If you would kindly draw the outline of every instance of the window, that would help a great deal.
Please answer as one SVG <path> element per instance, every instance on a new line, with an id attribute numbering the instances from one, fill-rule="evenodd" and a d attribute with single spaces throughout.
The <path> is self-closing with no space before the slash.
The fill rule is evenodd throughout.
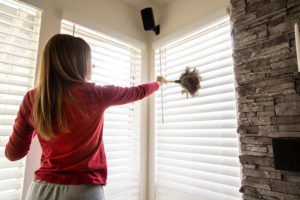
<path id="1" fill-rule="evenodd" d="M 0 199 L 21 199 L 24 170 L 25 162 L 25 158 L 16 162 L 11 162 L 6 159 L 4 154 L 5 146 L 12 132 L 12 128 L 16 115 L 25 93 L 33 87 L 37 56 L 40 26 L 41 12 L 40 10 L 35 9 L 17 1 L 5 0 L 1 0 L 0 3 Z"/>
<path id="2" fill-rule="evenodd" d="M 107 157 L 108 171 L 108 176 L 107 185 L 105 191 L 106 198 L 111 200 L 124 199 L 139 199 L 139 138 L 140 126 L 139 122 L 140 106 L 140 101 L 125 105 L 111 107 L 105 112 L 104 131 L 104 143 Z M 62 23 L 61 32 L 80 37 L 87 41 L 91 47 L 92 51 L 92 61 L 95 66 L 92 76 L 92 82 L 102 85 L 107 85 L 134 86 L 140 84 L 141 62 L 141 50 L 131 47 L 97 32 L 67 21 L 63 19 Z"/>
<path id="3" fill-rule="evenodd" d="M 199 31 L 156 50 L 155 59 L 155 67 L 156 75 L 163 75 L 168 80 L 174 80 L 178 79 L 187 66 L 195 67 L 199 70 L 202 79 L 200 93 L 194 98 L 189 98 L 181 94 L 181 86 L 174 84 L 168 84 L 163 87 L 163 92 L 159 91 L 156 96 L 155 165 L 155 200 L 164 200 L 168 199 L 177 200 L 187 199 L 192 200 L 212 200 L 221 199 L 236 200 L 242 198 L 239 192 L 240 182 L 240 175 L 238 141 L 236 130 L 237 126 L 235 100 L 233 68 L 229 18 L 225 17 L 205 26 Z M 162 109 L 164 116 L 164 124 L 162 120 Z M 161 103 L 161 96 L 164 102 Z"/>

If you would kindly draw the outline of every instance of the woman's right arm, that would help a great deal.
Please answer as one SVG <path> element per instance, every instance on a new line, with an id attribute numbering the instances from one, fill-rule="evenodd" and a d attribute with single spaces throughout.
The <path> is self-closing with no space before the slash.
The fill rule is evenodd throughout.
<path id="1" fill-rule="evenodd" d="M 159 85 L 161 85 L 157 82 L 154 82 L 150 83 L 144 84 L 134 87 L 128 87 L 108 86 L 100 87 L 98 91 L 99 91 L 99 96 L 101 99 L 104 105 L 108 106 L 119 105 L 125 104 L 140 100 L 150 95 L 159 89 Z"/>
<path id="2" fill-rule="evenodd" d="M 28 151 L 29 151 L 32 140 L 36 133 L 33 128 L 29 122 L 30 115 L 29 110 L 28 108 L 31 107 L 31 102 L 29 92 L 24 96 L 24 98 L 20 106 L 15 122 L 13 126 L 13 130 L 5 149 L 5 155 L 7 159 L 11 161 L 15 161 L 20 159 L 27 155 Z"/>

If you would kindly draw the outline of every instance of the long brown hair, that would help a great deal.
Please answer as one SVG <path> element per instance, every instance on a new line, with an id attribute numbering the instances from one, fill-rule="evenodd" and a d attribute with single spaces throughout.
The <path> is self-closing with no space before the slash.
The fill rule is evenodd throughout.
<path id="1" fill-rule="evenodd" d="M 61 132 L 68 132 L 65 114 L 63 110 L 63 105 L 62 101 L 63 97 L 67 97 L 72 98 L 72 96 L 68 89 L 72 83 L 80 83 L 85 82 L 90 75 L 91 71 L 91 51 L 89 46 L 83 39 L 64 34 L 56 34 L 47 43 L 44 49 L 41 62 L 39 74 L 39 81 L 37 87 L 36 96 L 33 109 L 33 119 L 35 128 L 42 138 L 47 140 L 55 138 L 56 134 L 53 130 L 54 123 Z"/>

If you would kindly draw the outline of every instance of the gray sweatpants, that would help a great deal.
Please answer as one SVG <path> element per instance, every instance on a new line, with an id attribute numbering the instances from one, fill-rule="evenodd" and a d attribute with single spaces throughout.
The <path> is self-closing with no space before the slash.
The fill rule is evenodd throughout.
<path id="1" fill-rule="evenodd" d="M 91 184 L 71 185 L 67 185 L 51 183 L 45 182 L 40 180 L 34 179 L 34 180 L 31 184 L 26 197 L 26 200 L 105 200 L 103 186 L 101 185 Z"/>

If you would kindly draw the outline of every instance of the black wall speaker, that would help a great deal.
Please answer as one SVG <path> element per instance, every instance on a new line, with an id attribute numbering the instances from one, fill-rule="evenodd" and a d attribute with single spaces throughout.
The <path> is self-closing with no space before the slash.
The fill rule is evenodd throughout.
<path id="1" fill-rule="evenodd" d="M 142 10 L 141 9 L 141 14 L 143 22 L 144 30 L 149 31 L 149 30 L 153 30 L 157 36 L 160 32 L 160 26 L 155 26 L 155 22 L 153 12 L 151 7 L 147 8 L 146 8 Z"/>

